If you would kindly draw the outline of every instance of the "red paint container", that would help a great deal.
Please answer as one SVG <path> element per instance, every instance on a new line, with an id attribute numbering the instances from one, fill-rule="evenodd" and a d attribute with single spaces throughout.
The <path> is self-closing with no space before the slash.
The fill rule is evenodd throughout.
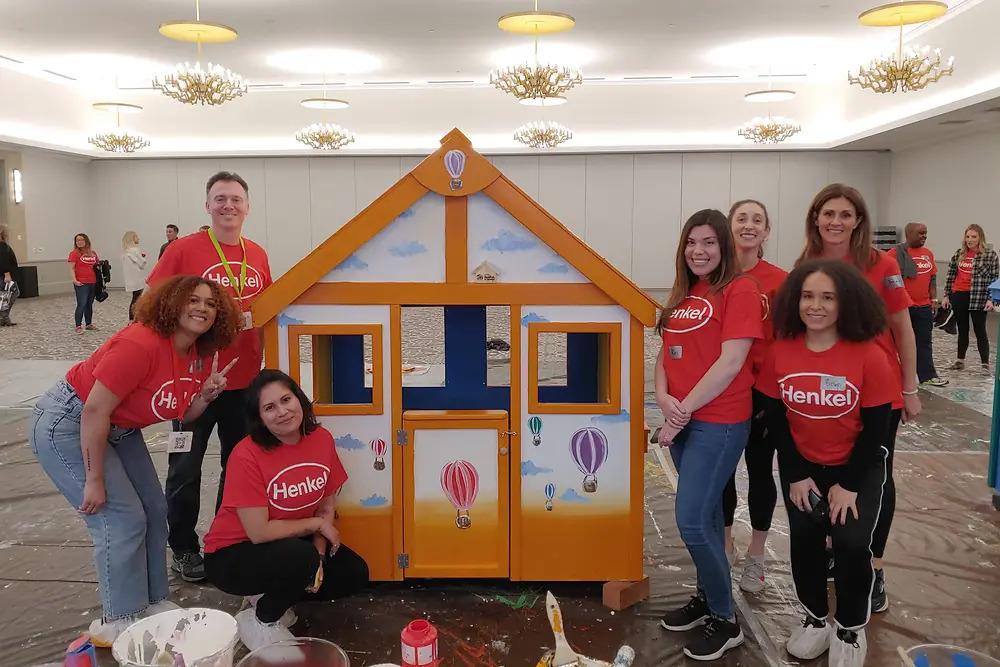
<path id="1" fill-rule="evenodd" d="M 97 662 L 95 649 L 90 639 L 87 635 L 83 635 L 70 643 L 66 650 L 64 661 L 63 663 L 64 667 L 96 667 Z"/>
<path id="2" fill-rule="evenodd" d="M 401 633 L 402 667 L 420 667 L 437 665 L 438 656 L 437 629 L 429 622 L 422 619 L 411 621 Z"/>

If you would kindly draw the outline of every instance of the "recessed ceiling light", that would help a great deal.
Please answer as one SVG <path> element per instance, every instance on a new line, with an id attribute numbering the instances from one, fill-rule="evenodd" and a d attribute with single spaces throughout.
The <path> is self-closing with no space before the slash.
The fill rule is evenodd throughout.
<path id="1" fill-rule="evenodd" d="M 934 0 L 906 0 L 898 2 L 894 2 L 867 10 L 859 15 L 858 19 L 861 25 L 875 27 L 892 27 L 926 22 L 938 18 L 947 12 L 948 6 L 946 2 Z"/>
<path id="2" fill-rule="evenodd" d="M 374 56 L 360 51 L 341 49 L 311 48 L 285 51 L 272 54 L 267 58 L 267 62 L 270 66 L 283 70 L 298 73 L 321 74 L 351 74 L 369 72 L 379 68 L 381 64 L 380 60 Z"/>
<path id="3" fill-rule="evenodd" d="M 761 103 L 766 102 L 776 102 L 789 100 L 794 98 L 796 94 L 793 90 L 774 89 L 772 90 L 761 90 L 748 93 L 744 96 L 747 102 Z"/>
<path id="4" fill-rule="evenodd" d="M 330 98 L 307 98 L 300 101 L 301 106 L 311 109 L 322 109 L 326 110 L 347 108 L 350 106 L 348 101 Z"/>
<path id="5" fill-rule="evenodd" d="M 116 113 L 133 114 L 138 113 L 144 108 L 141 106 L 127 103 L 115 102 L 100 102 L 92 104 L 92 106 L 95 110 L 112 112 Z"/>
<path id="6" fill-rule="evenodd" d="M 528 98 L 518 100 L 520 104 L 527 106 L 546 107 L 563 105 L 567 102 L 567 98 L 560 96 L 550 96 L 552 97 Z"/>
<path id="7" fill-rule="evenodd" d="M 529 11 L 509 14 L 499 17 L 498 26 L 501 30 L 517 34 L 532 35 L 553 34 L 573 29 L 576 20 L 570 15 L 558 12 L 536 11 Z"/>

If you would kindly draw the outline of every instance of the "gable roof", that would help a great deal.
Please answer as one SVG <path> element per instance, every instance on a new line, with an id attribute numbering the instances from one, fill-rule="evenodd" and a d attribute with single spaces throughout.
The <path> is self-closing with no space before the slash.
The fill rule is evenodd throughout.
<path id="1" fill-rule="evenodd" d="M 613 300 L 647 326 L 654 324 L 658 305 L 612 265 L 588 246 L 508 179 L 482 155 L 474 151 L 468 138 L 456 128 L 441 139 L 441 147 L 404 176 L 361 212 L 302 259 L 256 299 L 252 307 L 255 324 L 261 327 L 359 248 L 389 225 L 402 213 L 430 191 L 446 197 L 461 197 L 480 192 L 489 197 Z M 458 179 L 452 178 L 446 167 L 446 155 L 453 150 L 462 152 L 466 161 Z"/>

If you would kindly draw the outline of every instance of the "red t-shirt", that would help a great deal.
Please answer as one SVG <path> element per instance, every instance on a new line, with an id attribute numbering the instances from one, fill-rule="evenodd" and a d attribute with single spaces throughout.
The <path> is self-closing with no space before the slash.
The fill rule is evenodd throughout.
<path id="1" fill-rule="evenodd" d="M 960 260 L 957 267 L 957 272 L 952 284 L 952 292 L 971 292 L 971 284 L 974 267 L 974 262 L 977 252 L 972 250 L 967 250 L 965 254 Z"/>
<path id="2" fill-rule="evenodd" d="M 143 428 L 156 423 L 182 417 L 194 395 L 199 391 L 207 365 L 193 354 L 184 359 L 177 357 L 170 339 L 161 336 L 143 325 L 134 323 L 117 332 L 88 358 L 72 367 L 66 375 L 66 379 L 83 401 L 87 400 L 96 381 L 99 381 L 122 400 L 111 415 L 111 424 L 127 428 Z M 175 379 L 180 385 L 180 391 L 174 391 Z M 178 406 L 178 396 L 183 404 Z"/>
<path id="3" fill-rule="evenodd" d="M 915 278 L 904 278 L 905 288 L 912 301 L 912 306 L 930 306 L 931 302 L 929 293 L 931 280 L 938 272 L 933 253 L 926 247 L 916 248 L 908 247 L 907 251 L 917 267 L 917 274 Z"/>
<path id="4" fill-rule="evenodd" d="M 77 282 L 88 284 L 92 284 L 96 283 L 96 274 L 94 268 L 99 259 L 96 253 L 87 254 L 83 254 L 75 248 L 69 253 L 67 261 L 73 265 L 74 275 Z"/>
<path id="5" fill-rule="evenodd" d="M 761 297 L 753 280 L 742 276 L 737 278 L 718 292 L 709 293 L 709 282 L 701 280 L 693 287 L 689 296 L 674 308 L 663 334 L 663 364 L 667 376 L 668 392 L 679 400 L 683 400 L 718 359 L 723 341 L 742 338 L 759 339 L 763 336 L 761 317 Z M 750 418 L 752 412 L 751 391 L 753 383 L 750 355 L 733 381 L 720 395 L 693 414 L 692 419 L 717 423 L 737 423 Z"/>
<path id="6" fill-rule="evenodd" d="M 241 296 L 237 295 L 223 266 L 207 232 L 199 232 L 179 239 L 169 244 L 147 279 L 149 285 L 176 275 L 196 275 L 212 280 L 229 289 L 230 293 L 239 300 L 242 309 L 247 312 L 254 299 L 272 283 L 266 251 L 250 239 L 245 239 L 247 268 L 246 285 Z M 263 353 L 258 330 L 252 329 L 240 333 L 235 343 L 219 353 L 219 367 L 223 369 L 234 357 L 239 356 L 238 364 L 227 374 L 227 389 L 244 389 L 260 371 Z M 234 277 L 239 281 L 244 251 L 240 245 L 220 244 Z"/>
<path id="7" fill-rule="evenodd" d="M 835 466 L 847 463 L 857 438 L 862 429 L 861 408 L 873 407 L 892 402 L 897 394 L 885 378 L 896 373 L 874 341 L 858 343 L 841 340 L 825 352 L 813 352 L 807 348 L 804 335 L 793 339 L 774 340 L 763 364 L 755 388 L 769 397 L 782 400 L 786 408 L 790 431 L 797 449 L 805 459 L 817 464 Z"/>
<path id="8" fill-rule="evenodd" d="M 763 338 L 755 340 L 751 348 L 750 354 L 752 369 L 755 375 L 758 371 L 773 337 L 773 321 L 771 315 L 771 309 L 777 292 L 787 277 L 788 273 L 779 267 L 761 259 L 752 269 L 744 274 L 755 279 L 759 290 L 762 310 Z"/>
<path id="9" fill-rule="evenodd" d="M 320 427 L 293 445 L 281 444 L 271 449 L 265 449 L 256 444 L 248 436 L 239 442 L 228 459 L 222 504 L 204 540 L 206 554 L 249 540 L 237 513 L 238 508 L 267 507 L 269 520 L 297 520 L 314 516 L 320 502 L 335 493 L 348 478 L 337 454 L 333 437 L 325 428 Z"/>
<path id="10" fill-rule="evenodd" d="M 883 251 L 875 251 L 878 255 L 876 263 L 869 269 L 862 272 L 885 303 L 887 313 L 891 315 L 908 309 L 912 304 L 904 285 L 900 270 L 895 259 Z M 897 371 L 888 376 L 888 381 L 892 383 L 896 396 L 893 402 L 893 409 L 903 408 L 902 391 L 902 367 L 891 329 L 888 327 L 874 340 L 884 352 L 890 364 Z"/>

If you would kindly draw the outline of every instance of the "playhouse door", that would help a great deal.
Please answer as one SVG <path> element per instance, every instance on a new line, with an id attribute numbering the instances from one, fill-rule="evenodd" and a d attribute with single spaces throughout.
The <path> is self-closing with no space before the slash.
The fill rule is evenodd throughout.
<path id="1" fill-rule="evenodd" d="M 473 411 L 405 411 L 402 424 L 407 438 L 403 451 L 405 577 L 450 577 L 509 577 L 509 498 L 508 413 L 502 410 Z"/>

